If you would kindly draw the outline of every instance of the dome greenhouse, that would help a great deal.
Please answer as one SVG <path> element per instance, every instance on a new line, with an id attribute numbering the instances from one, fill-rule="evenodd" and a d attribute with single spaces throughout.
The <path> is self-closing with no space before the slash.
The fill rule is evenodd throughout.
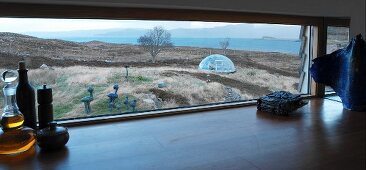
<path id="1" fill-rule="evenodd" d="M 236 71 L 234 64 L 229 58 L 223 55 L 218 54 L 214 54 L 208 56 L 201 61 L 199 65 L 199 69 L 211 71 L 219 73 L 231 73 Z"/>

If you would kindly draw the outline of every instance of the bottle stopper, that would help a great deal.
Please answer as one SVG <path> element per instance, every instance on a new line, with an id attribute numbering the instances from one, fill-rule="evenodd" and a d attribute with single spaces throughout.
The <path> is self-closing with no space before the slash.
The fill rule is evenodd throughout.
<path id="1" fill-rule="evenodd" d="M 20 61 L 18 64 L 18 69 L 21 70 L 26 70 L 26 65 L 24 61 Z"/>

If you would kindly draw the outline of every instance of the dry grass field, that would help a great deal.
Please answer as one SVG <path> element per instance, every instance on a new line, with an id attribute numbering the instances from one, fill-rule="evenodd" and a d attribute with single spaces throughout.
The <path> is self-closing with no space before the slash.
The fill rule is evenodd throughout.
<path id="1" fill-rule="evenodd" d="M 54 106 L 55 118 L 70 118 L 121 112 L 132 112 L 131 108 L 127 109 L 123 102 L 126 96 L 137 101 L 137 110 L 139 111 L 197 105 L 213 103 L 224 102 L 229 93 L 227 89 L 230 89 L 236 94 L 240 95 L 242 100 L 246 100 L 256 98 L 271 91 L 280 90 L 286 90 L 296 93 L 294 85 L 299 80 L 295 77 L 289 77 L 276 74 L 271 74 L 266 71 L 253 68 L 238 68 L 236 73 L 228 74 L 218 74 L 204 71 L 194 68 L 160 67 L 133 67 L 129 69 L 128 82 L 125 77 L 126 72 L 124 68 L 118 67 L 111 67 L 107 68 L 82 66 L 73 66 L 71 67 L 55 67 L 51 69 L 33 69 L 29 71 L 29 78 L 35 87 L 39 87 L 43 84 L 47 84 L 53 88 Z M 113 91 L 113 84 L 119 84 L 117 104 L 121 105 L 121 110 L 114 109 L 111 113 L 108 108 L 108 99 L 107 94 Z M 88 114 L 84 114 L 84 106 L 80 99 L 88 94 L 86 89 L 91 85 L 94 89 L 94 99 L 91 103 L 92 113 Z M 165 82 L 166 87 L 162 88 L 158 88 L 158 83 Z M 203 75 L 210 75 L 208 78 Z M 208 83 L 207 79 L 212 79 Z"/>

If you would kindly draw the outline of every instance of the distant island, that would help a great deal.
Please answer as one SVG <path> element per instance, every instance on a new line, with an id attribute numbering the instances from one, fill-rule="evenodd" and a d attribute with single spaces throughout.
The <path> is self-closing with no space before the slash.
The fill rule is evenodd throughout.
<path id="1" fill-rule="evenodd" d="M 278 38 L 273 37 L 269 36 L 263 36 L 262 39 L 269 40 L 277 40 Z"/>

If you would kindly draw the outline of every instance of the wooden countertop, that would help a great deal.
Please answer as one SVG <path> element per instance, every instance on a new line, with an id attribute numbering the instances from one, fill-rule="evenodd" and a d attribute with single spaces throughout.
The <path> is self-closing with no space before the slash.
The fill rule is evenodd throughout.
<path id="1" fill-rule="evenodd" d="M 255 106 L 197 113 L 103 124 L 75 127 L 69 128 L 70 138 L 69 142 L 65 148 L 56 152 L 42 152 L 38 147 L 21 154 L 9 156 L 0 156 L 0 169 L 98 169 L 203 169 L 340 169 L 365 169 L 365 121 L 366 113 L 343 110 L 340 102 L 324 99 L 312 99 L 309 104 L 297 110 L 293 116 L 287 117 L 274 116 L 267 113 L 257 112 Z"/>

